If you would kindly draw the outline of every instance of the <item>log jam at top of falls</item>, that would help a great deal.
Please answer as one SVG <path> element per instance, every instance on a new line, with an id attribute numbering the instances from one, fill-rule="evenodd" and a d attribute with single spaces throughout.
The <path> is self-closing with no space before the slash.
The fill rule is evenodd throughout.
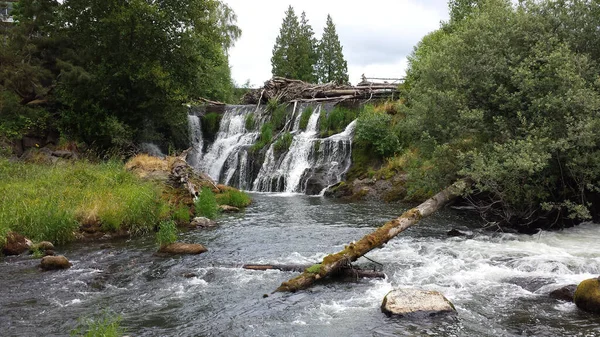
<path id="1" fill-rule="evenodd" d="M 261 192 L 276 192 L 299 193 L 318 195 L 328 187 L 341 181 L 346 171 L 350 168 L 352 143 L 355 121 L 350 123 L 340 133 L 325 137 L 320 137 L 319 130 L 320 117 L 331 112 L 335 104 L 327 103 L 291 103 L 286 107 L 285 124 L 282 130 L 273 130 L 271 143 L 261 148 L 255 145 L 261 141 L 261 130 L 265 124 L 271 122 L 272 114 L 268 112 L 265 106 L 247 105 L 225 105 L 219 113 L 220 121 L 218 132 L 212 138 L 202 133 L 202 117 L 207 111 L 192 111 L 188 117 L 193 150 L 189 153 L 187 160 L 195 168 L 206 173 L 217 182 L 246 190 Z M 292 136 L 289 148 L 281 150 L 276 147 L 277 140 L 283 137 L 288 132 Z M 301 121 L 302 113 L 307 109 L 313 110 L 306 126 L 302 128 Z M 249 118 L 253 123 L 248 123 Z"/>

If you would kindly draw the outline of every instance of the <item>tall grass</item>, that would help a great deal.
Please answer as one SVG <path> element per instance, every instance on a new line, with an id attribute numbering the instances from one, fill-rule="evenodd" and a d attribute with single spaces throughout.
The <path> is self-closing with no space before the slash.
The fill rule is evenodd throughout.
<path id="1" fill-rule="evenodd" d="M 239 208 L 243 208 L 247 206 L 251 203 L 251 198 L 245 192 L 233 189 L 225 191 L 222 193 L 216 195 L 216 200 L 219 205 L 226 205 L 233 206 Z"/>
<path id="2" fill-rule="evenodd" d="M 67 242 L 73 239 L 73 234 L 81 224 L 101 225 L 104 230 L 117 230 L 125 227 L 134 233 L 149 232 L 162 216 L 168 215 L 169 208 L 160 199 L 161 189 L 153 183 L 142 181 L 126 170 L 120 162 L 112 161 L 100 164 L 93 164 L 86 162 L 67 163 L 55 166 L 21 163 L 12 163 L 5 159 L 0 159 L 0 244 L 8 231 L 16 231 L 36 241 L 48 240 L 58 244 Z"/>
<path id="3" fill-rule="evenodd" d="M 177 228 L 175 223 L 172 219 L 167 221 L 162 221 L 159 226 L 159 230 L 156 235 L 156 240 L 160 247 L 164 247 L 177 241 Z"/>
<path id="4" fill-rule="evenodd" d="M 261 134 L 257 142 L 251 147 L 251 151 L 255 152 L 259 151 L 271 143 L 273 135 L 273 128 L 272 124 L 268 122 L 263 125 L 261 129 Z"/>
<path id="5" fill-rule="evenodd" d="M 323 111 L 321 112 L 320 121 L 320 126 L 319 128 L 322 136 L 330 136 L 341 132 L 354 120 L 358 117 L 359 111 L 355 110 L 348 109 L 341 107 L 337 106 L 327 114 Z"/>
<path id="6" fill-rule="evenodd" d="M 219 210 L 215 195 L 210 189 L 205 187 L 201 191 L 195 203 L 196 214 L 210 219 L 214 219 L 217 217 Z"/>
<path id="7" fill-rule="evenodd" d="M 288 132 L 285 132 L 284 134 L 280 136 L 274 144 L 274 150 L 278 155 L 288 151 L 291 145 L 293 140 L 293 136 Z"/>
<path id="8" fill-rule="evenodd" d="M 300 118 L 299 127 L 300 129 L 305 131 L 308 125 L 310 118 L 312 115 L 314 111 L 314 109 L 313 108 L 309 106 L 310 107 L 305 108 L 302 113 Z"/>

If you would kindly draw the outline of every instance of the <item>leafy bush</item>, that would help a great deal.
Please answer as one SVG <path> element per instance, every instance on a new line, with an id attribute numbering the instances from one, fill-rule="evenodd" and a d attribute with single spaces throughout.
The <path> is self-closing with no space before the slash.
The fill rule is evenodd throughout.
<path id="1" fill-rule="evenodd" d="M 355 134 L 356 141 L 365 144 L 373 149 L 379 156 L 384 157 L 390 156 L 399 150 L 399 140 L 393 127 L 393 117 L 387 114 L 375 112 L 373 108 L 367 106 L 361 113 L 358 119 Z"/>
<path id="2" fill-rule="evenodd" d="M 214 219 L 217 217 L 219 210 L 215 195 L 208 187 L 204 187 L 201 191 L 195 203 L 196 214 L 210 219 Z"/>
<path id="3" fill-rule="evenodd" d="M 158 231 L 156 235 L 156 239 L 159 246 L 163 247 L 176 242 L 177 238 L 177 228 L 175 223 L 172 219 L 167 221 L 160 222 Z"/>
<path id="4" fill-rule="evenodd" d="M 277 139 L 273 146 L 274 146 L 274 150 L 278 155 L 288 151 L 291 145 L 293 140 L 293 136 L 288 132 L 286 132 Z"/>
<path id="5" fill-rule="evenodd" d="M 306 108 L 305 108 L 301 115 L 299 124 L 299 128 L 302 130 L 306 130 L 307 127 L 310 119 L 314 111 L 314 109 L 310 106 Z"/>
<path id="6" fill-rule="evenodd" d="M 233 206 L 238 208 L 242 208 L 246 207 L 251 204 L 251 199 L 248 194 L 242 191 L 232 189 L 216 195 L 216 200 L 219 205 L 228 205 Z"/>

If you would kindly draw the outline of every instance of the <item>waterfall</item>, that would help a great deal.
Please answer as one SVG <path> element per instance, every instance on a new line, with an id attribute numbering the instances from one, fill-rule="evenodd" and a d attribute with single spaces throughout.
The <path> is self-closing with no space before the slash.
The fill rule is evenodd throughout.
<path id="1" fill-rule="evenodd" d="M 293 139 L 287 151 L 275 150 L 275 138 L 267 148 L 261 149 L 251 148 L 260 139 L 260 130 L 270 117 L 263 107 L 249 106 L 225 106 L 217 135 L 212 143 L 204 147 L 200 125 L 200 118 L 190 115 L 191 140 L 194 151 L 187 158 L 192 166 L 206 173 L 216 181 L 242 189 L 263 192 L 282 192 L 319 194 L 328 186 L 338 183 L 351 165 L 351 151 L 353 134 L 356 122 L 350 123 L 343 132 L 324 138 L 319 138 L 319 121 L 322 114 L 332 107 L 321 104 L 308 105 L 295 103 L 287 109 L 288 122 L 284 131 L 274 131 L 273 136 L 283 135 L 288 129 Z M 300 128 L 302 111 L 308 107 L 313 109 L 304 131 Z M 254 114 L 254 126 L 251 131 L 246 128 L 246 120 L 250 114 Z"/>
<path id="2" fill-rule="evenodd" d="M 198 167 L 216 181 L 225 182 L 223 179 L 230 180 L 235 172 L 235 167 L 239 163 L 238 157 L 241 151 L 247 151 L 247 147 L 253 144 L 259 135 L 257 132 L 249 132 L 245 126 L 246 117 L 253 112 L 252 107 L 246 106 L 228 106 L 221 120 L 220 127 L 214 142 L 208 149 L 202 160 L 197 166 Z M 224 168 L 227 171 L 223 172 Z"/>
<path id="3" fill-rule="evenodd" d="M 195 115 L 188 115 L 188 122 L 190 130 L 190 141 L 192 149 L 187 159 L 190 165 L 194 167 L 198 165 L 202 158 L 203 145 L 204 145 L 202 134 L 200 118 Z"/>

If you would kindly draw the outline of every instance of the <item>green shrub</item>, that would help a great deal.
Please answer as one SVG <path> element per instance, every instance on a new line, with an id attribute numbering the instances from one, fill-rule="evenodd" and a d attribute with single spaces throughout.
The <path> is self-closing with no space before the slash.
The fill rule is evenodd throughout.
<path id="1" fill-rule="evenodd" d="M 301 115 L 299 124 L 299 128 L 302 130 L 306 130 L 307 127 L 310 119 L 314 111 L 314 109 L 313 108 L 309 106 L 310 107 L 305 108 Z"/>
<path id="2" fill-rule="evenodd" d="M 205 187 L 201 191 L 195 203 L 195 207 L 197 215 L 203 216 L 210 219 L 214 219 L 217 217 L 219 210 L 215 195 L 210 189 Z"/>
<path id="3" fill-rule="evenodd" d="M 273 135 L 273 127 L 271 123 L 266 123 L 262 126 L 261 130 L 261 134 L 258 141 L 251 147 L 251 151 L 255 152 L 259 151 L 269 144 L 271 143 Z"/>
<path id="4" fill-rule="evenodd" d="M 254 113 L 251 113 L 247 115 L 245 121 L 245 128 L 249 131 L 250 131 L 254 130 L 256 126 L 255 123 L 255 118 Z"/>
<path id="5" fill-rule="evenodd" d="M 175 223 L 172 219 L 167 221 L 160 222 L 158 231 L 156 235 L 156 239 L 159 246 L 163 247 L 176 242 L 177 238 L 177 228 Z"/>
<path id="6" fill-rule="evenodd" d="M 293 136 L 288 132 L 286 132 L 277 139 L 277 140 L 274 144 L 274 150 L 277 155 L 281 154 L 288 151 L 291 145 L 293 140 Z"/>
<path id="7" fill-rule="evenodd" d="M 279 105 L 273 112 L 271 118 L 271 122 L 275 130 L 279 130 L 283 129 L 286 123 L 287 119 L 287 113 L 286 106 L 284 105 Z"/>
<path id="8" fill-rule="evenodd" d="M 100 317 L 94 318 L 90 318 L 80 319 L 79 322 L 78 327 L 71 332 L 71 336 L 98 337 L 121 337 L 127 332 L 121 325 L 122 317 L 113 313 L 107 311 L 103 311 Z"/>
<path id="9" fill-rule="evenodd" d="M 370 107 L 366 107 L 361 113 L 358 119 L 355 136 L 356 141 L 360 143 L 366 144 L 374 150 L 379 156 L 384 157 L 392 155 L 400 149 L 400 143 L 397 135 L 393 127 L 392 116 L 384 113 L 379 113 Z"/>
<path id="10" fill-rule="evenodd" d="M 242 191 L 232 189 L 216 195 L 216 200 L 219 205 L 228 205 L 233 206 L 238 208 L 242 208 L 246 207 L 251 203 L 251 199 L 248 194 Z"/>

